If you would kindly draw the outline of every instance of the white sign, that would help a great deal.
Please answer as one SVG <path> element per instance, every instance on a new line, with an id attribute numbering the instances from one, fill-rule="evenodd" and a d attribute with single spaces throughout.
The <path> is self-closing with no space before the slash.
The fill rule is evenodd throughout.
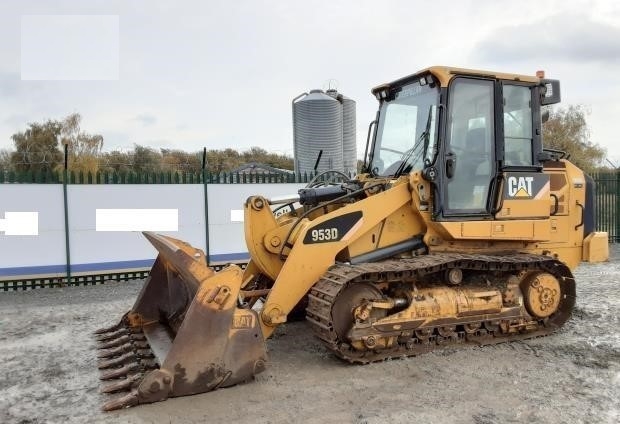
<path id="1" fill-rule="evenodd" d="M 0 219 L 0 232 L 4 231 L 4 234 L 13 236 L 18 235 L 29 235 L 38 236 L 38 212 L 5 212 L 5 219 Z"/>
<path id="2" fill-rule="evenodd" d="M 239 222 L 240 223 L 244 222 L 244 210 L 232 209 L 230 212 L 230 219 L 231 223 Z"/>
<path id="3" fill-rule="evenodd" d="M 96 209 L 96 232 L 115 231 L 178 231 L 178 209 Z"/>

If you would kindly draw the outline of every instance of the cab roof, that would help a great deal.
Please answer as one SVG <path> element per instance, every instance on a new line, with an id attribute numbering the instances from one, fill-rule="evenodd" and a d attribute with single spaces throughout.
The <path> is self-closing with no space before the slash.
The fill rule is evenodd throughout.
<path id="1" fill-rule="evenodd" d="M 431 73 L 439 82 L 442 87 L 446 87 L 451 79 L 459 75 L 463 75 L 496 78 L 494 79 L 517 81 L 533 83 L 538 83 L 542 80 L 535 76 L 530 75 L 514 74 L 490 71 L 461 68 L 446 66 L 431 66 L 406 77 L 402 78 L 389 83 L 379 85 L 371 90 L 374 95 L 378 90 L 400 85 L 417 79 L 429 73 Z"/>

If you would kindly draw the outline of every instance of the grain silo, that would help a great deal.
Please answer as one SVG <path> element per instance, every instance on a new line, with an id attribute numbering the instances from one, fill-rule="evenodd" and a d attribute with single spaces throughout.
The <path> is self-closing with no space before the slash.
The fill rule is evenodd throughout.
<path id="1" fill-rule="evenodd" d="M 355 174 L 357 171 L 357 154 L 356 147 L 357 143 L 356 136 L 356 105 L 355 101 L 345 96 L 342 96 L 341 102 L 343 106 L 343 160 L 344 172 L 348 174 Z"/>
<path id="2" fill-rule="evenodd" d="M 333 98 L 337 99 L 342 104 L 343 122 L 342 147 L 343 151 L 343 169 L 338 169 L 348 174 L 355 174 L 357 170 L 356 139 L 356 105 L 355 101 L 339 93 L 334 89 L 327 89 L 326 94 Z"/>
<path id="3" fill-rule="evenodd" d="M 335 90 L 328 90 L 326 94 L 320 90 L 312 90 L 309 94 L 304 93 L 293 100 L 294 151 L 295 155 L 295 171 L 302 174 L 314 172 L 317 160 L 321 156 L 315 171 L 336 170 L 346 172 L 355 172 L 356 168 L 355 111 L 355 102 L 341 95 Z"/>

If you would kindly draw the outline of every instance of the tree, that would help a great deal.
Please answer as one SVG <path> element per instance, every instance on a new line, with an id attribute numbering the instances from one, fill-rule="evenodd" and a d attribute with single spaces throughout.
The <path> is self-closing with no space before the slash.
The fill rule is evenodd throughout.
<path id="1" fill-rule="evenodd" d="M 254 146 L 248 150 L 243 152 L 240 157 L 242 163 L 240 164 L 252 162 L 262 163 L 276 168 L 292 170 L 293 168 L 293 158 L 285 155 L 275 153 L 271 153 L 264 149 L 263 148 Z"/>
<path id="2" fill-rule="evenodd" d="M 9 171 L 13 170 L 13 166 L 11 162 L 11 152 L 7 149 L 0 149 L 0 171 Z"/>
<path id="3" fill-rule="evenodd" d="M 161 171 L 162 157 L 158 151 L 152 148 L 135 144 L 134 145 L 134 151 L 132 157 L 132 170 L 138 173 L 151 172 L 157 172 Z"/>
<path id="4" fill-rule="evenodd" d="M 167 171 L 174 171 L 195 173 L 199 173 L 202 168 L 201 162 L 202 160 L 202 152 L 196 152 L 192 153 L 173 149 L 160 149 L 162 156 L 162 168 Z"/>
<path id="5" fill-rule="evenodd" d="M 23 132 L 14 133 L 11 137 L 15 146 L 15 151 L 11 153 L 11 162 L 16 171 L 52 171 L 63 162 L 63 154 L 59 147 L 59 138 L 62 128 L 62 124 L 54 120 L 49 120 L 43 124 L 35 123 L 29 123 L 27 129 Z"/>
<path id="6" fill-rule="evenodd" d="M 61 137 L 61 143 L 68 146 L 68 166 L 70 170 L 79 171 L 96 173 L 99 168 L 99 160 L 103 143 L 103 136 L 97 134 L 93 135 L 87 133 L 81 130 L 80 126 L 81 120 L 81 115 L 77 113 L 72 113 L 62 120 Z"/>
<path id="7" fill-rule="evenodd" d="M 606 150 L 601 146 L 595 143 L 590 140 L 590 133 L 586 119 L 586 111 L 582 105 L 571 105 L 566 108 L 558 108 L 550 111 L 549 119 L 543 125 L 543 147 L 557 149 L 567 152 L 570 156 L 570 161 L 583 170 L 589 172 L 599 167 L 601 162 L 606 154 Z"/>
<path id="8" fill-rule="evenodd" d="M 264 148 L 254 146 L 249 149 L 241 154 L 241 158 L 243 162 L 255 162 L 268 164 L 270 158 L 269 155 L 270 155 Z"/>
<path id="9" fill-rule="evenodd" d="M 100 169 L 107 172 L 127 172 L 132 169 L 133 161 L 133 152 L 124 152 L 117 150 L 109 152 L 103 152 L 100 157 Z"/>
<path id="10" fill-rule="evenodd" d="M 226 172 L 236 168 L 241 165 L 242 161 L 241 161 L 239 152 L 230 148 L 223 150 L 207 150 L 207 164 L 209 172 L 215 173 Z"/>
<path id="11" fill-rule="evenodd" d="M 187 152 L 176 149 L 163 149 L 157 150 L 151 147 L 134 144 L 133 151 L 124 152 L 117 150 L 103 153 L 103 135 L 85 133 L 80 127 L 82 116 L 76 112 L 59 121 L 50 120 L 43 124 L 31 123 L 26 131 L 12 135 L 17 150 L 13 152 L 0 150 L 0 168 L 4 170 L 10 169 L 20 171 L 29 170 L 34 171 L 57 170 L 63 168 L 63 154 L 60 144 L 68 146 L 68 166 L 71 171 L 95 173 L 100 170 L 107 172 L 127 172 L 148 173 L 164 171 L 199 173 L 202 168 L 202 152 Z M 229 172 L 246 163 L 255 162 L 283 169 L 293 170 L 293 158 L 286 155 L 271 153 L 256 145 L 243 153 L 231 148 L 207 151 L 207 170 L 213 173 Z"/>

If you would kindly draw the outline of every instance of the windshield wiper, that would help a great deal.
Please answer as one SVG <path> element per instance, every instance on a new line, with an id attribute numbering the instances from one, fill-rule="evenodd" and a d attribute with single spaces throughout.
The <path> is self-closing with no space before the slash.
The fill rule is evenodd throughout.
<path id="1" fill-rule="evenodd" d="M 401 163 L 397 169 L 394 175 L 396 177 L 400 176 L 405 170 L 408 166 L 411 158 L 417 149 L 418 151 L 421 145 L 423 149 L 417 153 L 412 162 L 414 163 L 420 159 L 420 156 L 426 157 L 430 140 L 430 129 L 432 118 L 432 105 L 429 106 L 428 116 L 424 131 L 420 135 L 416 141 L 413 147 L 405 152 L 401 158 Z"/>
<path id="2" fill-rule="evenodd" d="M 421 142 L 420 144 L 421 136 L 412 148 L 406 151 L 401 158 L 400 161 L 401 162 L 394 174 L 395 178 L 396 177 L 400 176 L 410 164 L 410 161 L 416 150 L 420 150 Z M 419 158 L 421 152 L 418 152 L 414 158 L 413 163 Z"/>
<path id="3" fill-rule="evenodd" d="M 429 108 L 427 121 L 425 127 L 425 129 L 421 135 L 424 139 L 423 157 L 427 158 L 428 149 L 430 141 L 430 133 L 432 118 L 432 111 L 433 105 L 430 105 Z"/>

